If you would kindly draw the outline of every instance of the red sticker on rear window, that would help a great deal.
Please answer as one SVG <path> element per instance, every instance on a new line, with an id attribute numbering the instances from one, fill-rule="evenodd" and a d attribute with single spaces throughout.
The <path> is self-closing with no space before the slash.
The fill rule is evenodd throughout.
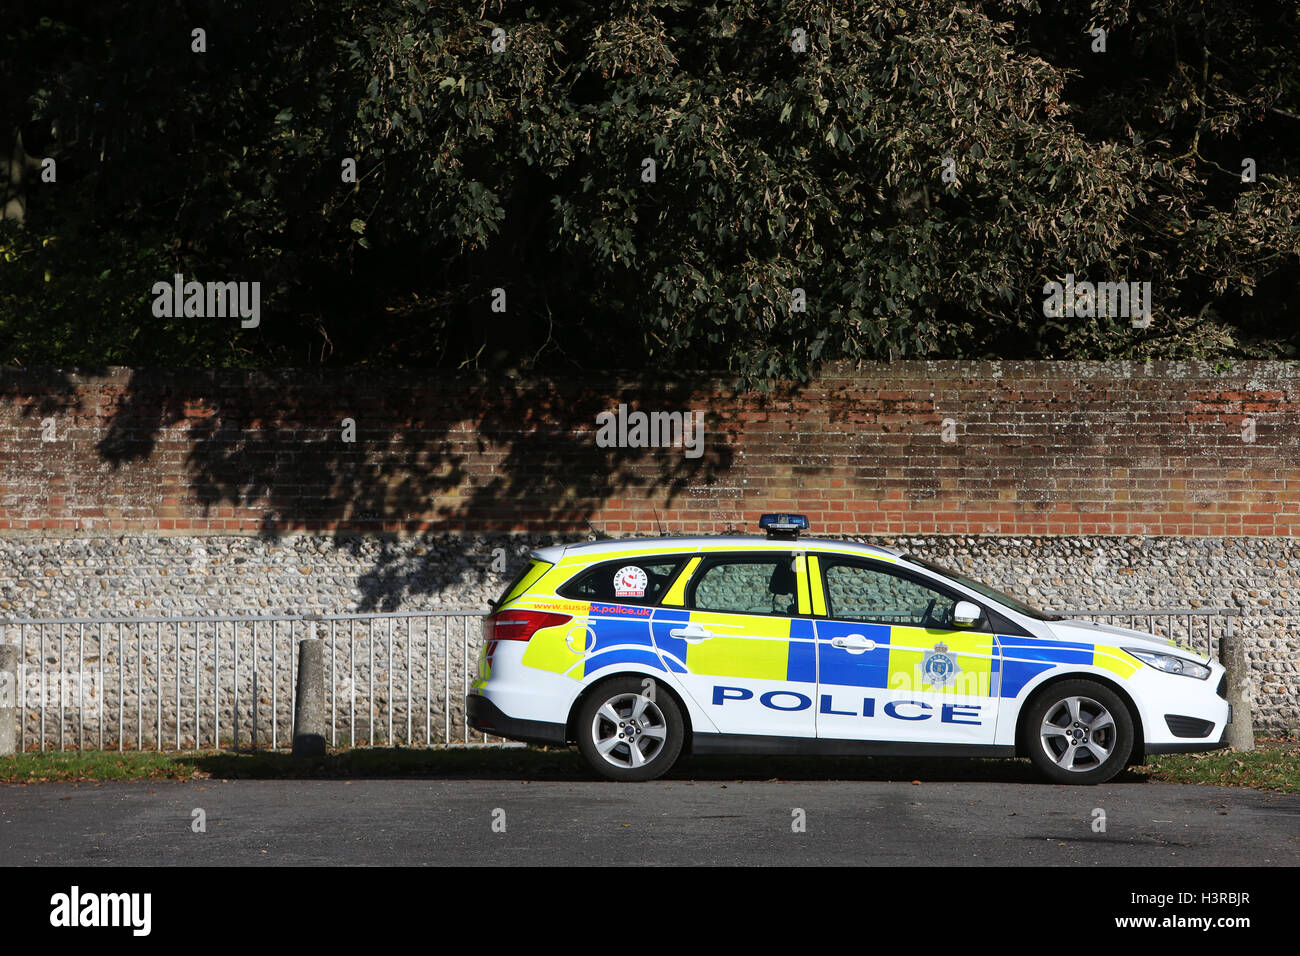
<path id="1" fill-rule="evenodd" d="M 615 597 L 644 597 L 648 583 L 648 576 L 644 570 L 636 566 L 625 566 L 615 573 L 614 579 Z"/>

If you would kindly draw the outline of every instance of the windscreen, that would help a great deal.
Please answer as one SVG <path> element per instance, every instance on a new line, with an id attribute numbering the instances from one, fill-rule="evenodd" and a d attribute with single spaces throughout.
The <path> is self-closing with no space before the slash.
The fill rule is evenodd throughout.
<path id="1" fill-rule="evenodd" d="M 1064 619 L 1059 615 L 1047 613 L 1014 598 L 987 585 L 930 562 L 907 555 L 907 560 L 956 582 L 988 598 L 992 599 L 1021 614 L 1041 621 L 1054 621 Z"/>

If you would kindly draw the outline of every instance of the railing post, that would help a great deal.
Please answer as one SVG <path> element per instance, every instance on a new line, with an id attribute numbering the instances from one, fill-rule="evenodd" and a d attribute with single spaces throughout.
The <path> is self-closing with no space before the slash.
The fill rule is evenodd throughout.
<path id="1" fill-rule="evenodd" d="M 304 619 L 310 624 L 309 636 L 300 640 L 298 647 L 299 653 L 292 750 L 294 756 L 320 757 L 326 754 L 326 705 L 323 642 L 316 637 L 315 622 L 321 619 L 318 615 L 307 615 Z"/>
<path id="2" fill-rule="evenodd" d="M 1233 718 L 1227 729 L 1226 742 L 1238 751 L 1249 751 L 1254 749 L 1254 739 L 1249 664 L 1246 654 L 1243 636 L 1236 634 L 1234 626 L 1235 615 L 1226 616 L 1225 632 L 1220 644 L 1220 661 L 1226 669 L 1226 697 L 1233 710 Z"/>
<path id="3" fill-rule="evenodd" d="M 21 718 L 21 710 L 18 704 L 17 681 L 19 649 L 17 645 L 5 643 L 0 630 L 0 756 L 15 755 L 18 735 L 18 722 Z"/>

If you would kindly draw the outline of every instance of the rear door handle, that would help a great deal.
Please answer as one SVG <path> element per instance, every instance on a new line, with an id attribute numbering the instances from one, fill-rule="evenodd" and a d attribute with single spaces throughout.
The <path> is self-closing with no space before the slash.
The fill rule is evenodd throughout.
<path id="1" fill-rule="evenodd" d="M 830 643 L 833 647 L 846 650 L 850 654 L 861 654 L 874 649 L 877 645 L 874 641 L 861 634 L 851 634 L 846 636 L 833 638 Z"/>
<path id="2" fill-rule="evenodd" d="M 692 643 L 697 643 L 715 636 L 713 632 L 696 623 L 689 623 L 685 627 L 675 628 L 669 631 L 670 636 L 683 639 Z"/>

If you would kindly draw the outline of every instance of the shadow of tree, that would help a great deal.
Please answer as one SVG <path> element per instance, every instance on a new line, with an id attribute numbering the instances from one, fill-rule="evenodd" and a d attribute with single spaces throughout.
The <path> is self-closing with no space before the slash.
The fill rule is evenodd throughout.
<path id="1" fill-rule="evenodd" d="M 622 402 L 652 410 L 683 411 L 707 408 L 697 384 L 646 376 L 599 382 L 447 376 L 408 371 L 384 372 L 382 385 L 365 369 L 335 371 L 133 370 L 117 395 L 94 451 L 114 469 L 179 455 L 190 494 L 204 515 L 255 514 L 264 539 L 300 532 L 331 535 L 356 556 L 365 541 L 384 540 L 370 568 L 358 580 L 364 610 L 395 610 L 411 597 L 459 583 L 486 570 L 486 533 L 528 531 L 570 540 L 596 532 L 588 517 L 610 499 L 644 500 L 654 515 L 691 489 L 715 482 L 733 463 L 733 450 L 721 441 L 705 441 L 700 458 L 687 458 L 681 448 L 600 448 L 595 442 L 596 416 Z M 85 400 L 77 387 L 94 373 L 25 372 L 0 386 L 0 396 L 24 403 L 24 414 L 74 410 Z M 439 534 L 431 547 L 407 548 L 395 536 Z"/>
<path id="2" fill-rule="evenodd" d="M 376 748 L 337 751 L 320 758 L 295 757 L 283 752 L 228 752 L 199 756 L 193 763 L 200 771 L 225 779 L 265 779 L 436 778 L 459 779 L 600 780 L 573 749 L 521 747 L 473 749 L 449 748 Z M 685 756 L 663 779 L 704 781 L 843 780 L 916 783 L 973 782 L 1049 785 L 1022 759 L 986 759 L 940 760 L 932 758 L 713 755 L 706 757 Z M 1129 769 L 1118 777 L 1116 783 L 1142 783 L 1147 778 Z"/>
<path id="3" fill-rule="evenodd" d="M 0 369 L 0 401 L 14 406 L 22 418 L 41 417 L 79 412 L 85 409 L 78 385 L 87 380 L 106 376 L 111 373 L 107 366 L 75 369 L 43 368 L 21 369 L 8 368 Z"/>

